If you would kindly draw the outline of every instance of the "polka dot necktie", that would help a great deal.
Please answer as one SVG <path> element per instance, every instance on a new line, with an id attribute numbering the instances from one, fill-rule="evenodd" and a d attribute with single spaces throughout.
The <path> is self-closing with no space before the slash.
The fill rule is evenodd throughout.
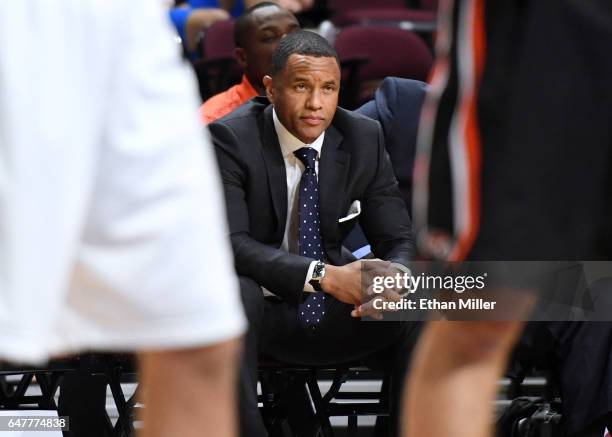
<path id="1" fill-rule="evenodd" d="M 304 164 L 305 169 L 301 177 L 299 190 L 298 227 L 298 247 L 300 255 L 322 261 L 324 257 L 320 227 L 318 196 L 318 182 L 315 167 L 315 163 L 318 153 L 316 149 L 309 147 L 302 147 L 293 153 Z M 322 319 L 325 313 L 325 293 L 321 291 L 309 294 L 305 301 L 298 308 L 298 318 L 304 326 L 315 328 Z"/>

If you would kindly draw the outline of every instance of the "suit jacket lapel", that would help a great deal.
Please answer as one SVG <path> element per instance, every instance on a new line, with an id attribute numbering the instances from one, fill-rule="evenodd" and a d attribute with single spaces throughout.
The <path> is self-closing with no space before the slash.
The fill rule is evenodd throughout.
<path id="1" fill-rule="evenodd" d="M 286 170 L 279 142 L 274 126 L 272 114 L 272 105 L 270 105 L 263 111 L 263 124 L 262 147 L 263 154 L 266 165 L 273 206 L 278 222 L 275 234 L 275 240 L 282 241 L 284 233 L 287 216 L 287 187 Z"/>
<path id="2" fill-rule="evenodd" d="M 336 232 L 336 222 L 340 215 L 340 209 L 344 202 L 344 194 L 343 190 L 348 174 L 350 155 L 339 148 L 343 138 L 339 131 L 332 125 L 326 130 L 319 165 L 318 181 L 319 189 L 319 204 L 323 238 L 331 236 Z"/>

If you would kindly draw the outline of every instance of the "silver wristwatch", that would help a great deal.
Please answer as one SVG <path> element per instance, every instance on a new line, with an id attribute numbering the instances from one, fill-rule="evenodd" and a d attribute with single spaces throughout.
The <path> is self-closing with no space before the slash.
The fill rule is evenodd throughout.
<path id="1" fill-rule="evenodd" d="M 312 287 L 317 291 L 322 291 L 320 283 L 325 276 L 325 264 L 321 261 L 317 261 L 315 265 L 313 270 L 311 279 L 309 282 Z"/>

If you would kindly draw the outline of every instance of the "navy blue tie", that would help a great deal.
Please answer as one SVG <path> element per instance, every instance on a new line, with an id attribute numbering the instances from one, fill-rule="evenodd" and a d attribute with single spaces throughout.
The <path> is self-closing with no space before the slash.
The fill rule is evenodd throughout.
<path id="1" fill-rule="evenodd" d="M 298 227 L 298 246 L 300 255 L 318 260 L 324 260 L 323 246 L 320 231 L 320 224 L 318 198 L 318 184 L 315 166 L 316 158 L 318 154 L 317 150 L 310 147 L 302 147 L 293 153 L 304 164 L 305 169 L 301 177 L 299 190 Z M 325 313 L 325 293 L 320 291 L 310 294 L 304 302 L 298 308 L 298 318 L 303 325 L 314 328 L 322 319 Z"/>

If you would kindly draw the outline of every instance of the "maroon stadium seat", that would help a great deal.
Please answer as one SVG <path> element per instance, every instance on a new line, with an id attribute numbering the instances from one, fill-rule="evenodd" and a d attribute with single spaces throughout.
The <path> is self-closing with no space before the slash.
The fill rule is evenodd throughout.
<path id="1" fill-rule="evenodd" d="M 412 9 L 405 6 L 404 0 L 329 0 L 329 5 L 333 12 L 333 16 L 332 20 L 335 26 L 341 27 L 353 25 L 362 25 L 393 24 L 398 25 L 408 30 L 423 31 L 434 31 L 436 24 L 436 8 L 433 7 L 437 0 L 426 0 L 422 2 L 422 9 Z"/>
<path id="2" fill-rule="evenodd" d="M 234 30 L 234 20 L 221 21 L 216 22 L 207 29 L 204 35 L 202 47 L 202 58 L 194 62 L 194 65 L 200 87 L 200 92 L 204 100 L 215 94 L 223 91 L 240 81 L 242 70 L 235 57 L 234 52 L 235 47 L 233 34 Z"/>
<path id="3" fill-rule="evenodd" d="M 420 3 L 422 9 L 428 10 L 432 11 L 437 12 L 438 8 L 438 0 L 421 0 Z"/>
<path id="4" fill-rule="evenodd" d="M 381 26 L 356 26 L 342 29 L 336 37 L 335 46 L 341 61 L 344 65 L 354 59 L 363 60 L 368 60 L 360 66 L 357 75 L 356 85 L 350 90 L 345 90 L 347 94 L 358 97 L 350 102 L 343 101 L 344 106 L 352 107 L 370 99 L 379 82 L 387 76 L 393 76 L 418 80 L 426 83 L 433 60 L 432 54 L 422 39 L 414 33 L 397 28 Z"/>
<path id="5" fill-rule="evenodd" d="M 203 57 L 209 59 L 234 58 L 234 51 L 235 47 L 233 34 L 234 30 L 234 20 L 217 21 L 207 29 L 204 35 L 203 53 L 202 54 Z"/>

